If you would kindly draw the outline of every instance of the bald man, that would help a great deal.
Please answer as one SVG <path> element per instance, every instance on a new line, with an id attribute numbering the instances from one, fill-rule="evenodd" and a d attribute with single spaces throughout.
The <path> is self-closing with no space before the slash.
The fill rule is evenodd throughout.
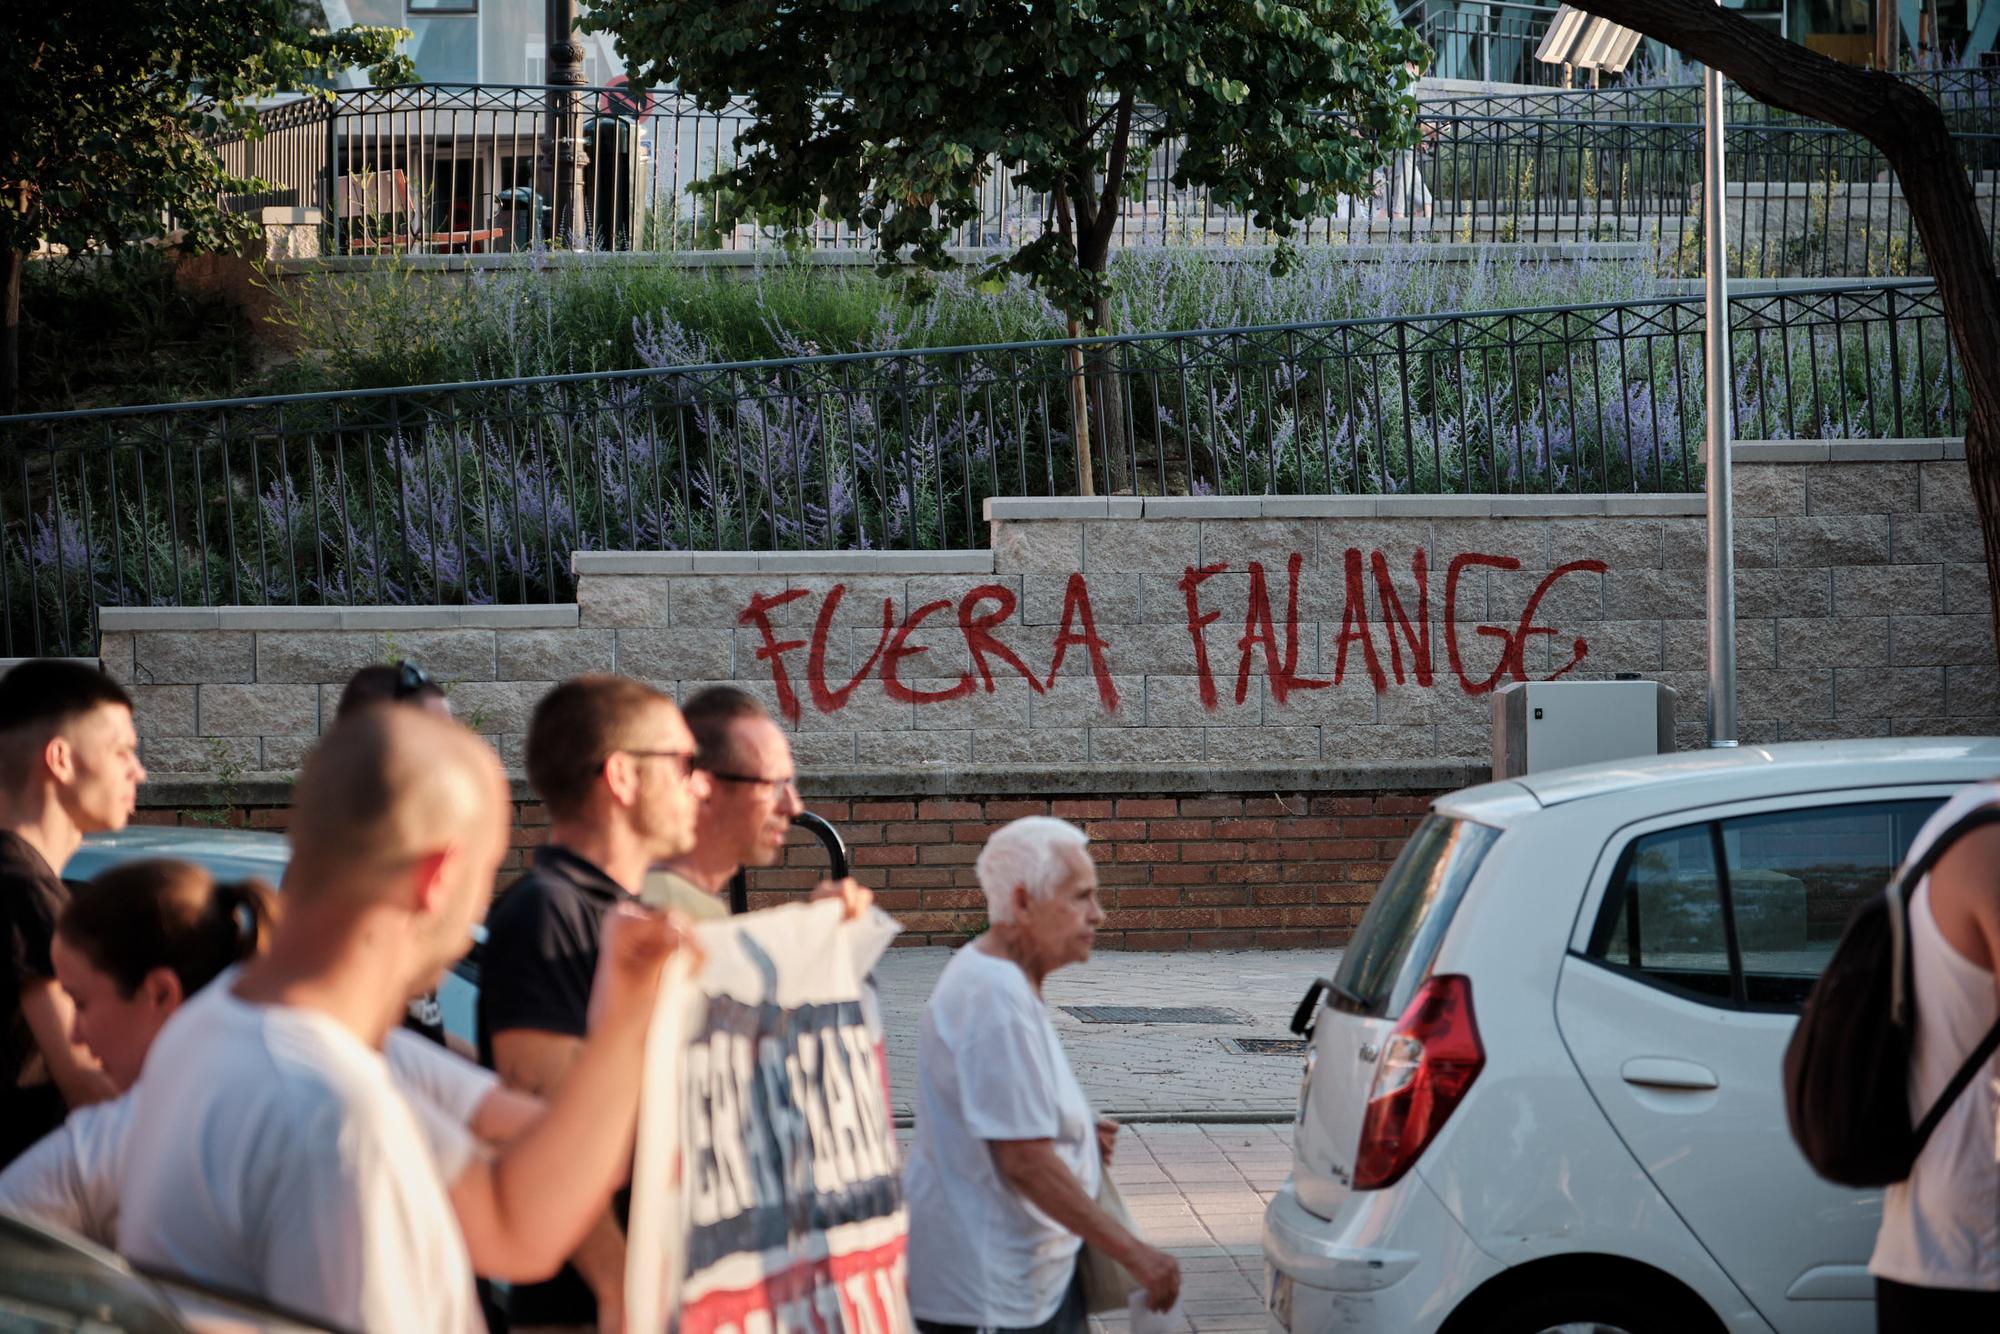
<path id="1" fill-rule="evenodd" d="M 136 1261 L 251 1295 L 339 1329 L 457 1334 L 483 1329 L 471 1272 L 519 1281 L 551 1273 L 603 1211 L 626 1167 L 636 1116 L 644 1036 L 665 960 L 682 938 L 666 920 L 625 913 L 608 923 L 589 1028 L 559 1099 L 492 1161 L 451 1143 L 466 1132 L 398 1094 L 380 1050 L 411 996 L 433 986 L 466 945 L 506 850 L 510 808 L 505 779 L 491 750 L 459 725 L 413 710 L 368 710 L 337 723 L 309 760 L 294 790 L 285 914 L 265 955 L 217 978 L 163 1029 L 133 1094 L 123 1165 L 117 1245 Z"/>

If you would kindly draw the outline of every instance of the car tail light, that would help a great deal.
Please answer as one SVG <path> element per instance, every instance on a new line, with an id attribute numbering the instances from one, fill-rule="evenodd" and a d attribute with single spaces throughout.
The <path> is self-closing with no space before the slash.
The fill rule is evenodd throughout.
<path id="1" fill-rule="evenodd" d="M 1446 974 L 1428 979 L 1409 1004 L 1384 1046 L 1369 1094 L 1352 1183 L 1356 1190 L 1384 1189 L 1399 1180 L 1435 1137 L 1483 1068 L 1484 1054 L 1475 1019 L 1468 977 Z"/>

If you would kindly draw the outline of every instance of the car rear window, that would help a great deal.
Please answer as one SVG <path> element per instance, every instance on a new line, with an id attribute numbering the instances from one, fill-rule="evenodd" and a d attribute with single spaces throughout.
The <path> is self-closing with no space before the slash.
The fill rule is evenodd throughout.
<path id="1" fill-rule="evenodd" d="M 1375 896 L 1345 954 L 1334 980 L 1335 1006 L 1348 1012 L 1381 1017 L 1392 1012 L 1427 970 L 1467 886 L 1500 830 L 1435 814 L 1428 817 L 1411 836 Z"/>

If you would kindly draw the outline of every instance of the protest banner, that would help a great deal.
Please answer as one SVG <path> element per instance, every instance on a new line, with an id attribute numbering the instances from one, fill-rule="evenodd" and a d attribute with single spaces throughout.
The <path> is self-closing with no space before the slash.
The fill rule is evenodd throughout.
<path id="1" fill-rule="evenodd" d="M 909 1334 L 905 1279 L 906 1223 L 883 1057 L 864 979 L 898 928 L 879 911 L 843 923 L 841 903 L 832 901 L 777 909 L 700 925 L 696 932 L 706 959 L 694 987 L 666 985 L 649 1037 L 628 1227 L 627 1326 L 644 1334 L 675 1328 L 682 1334 Z"/>

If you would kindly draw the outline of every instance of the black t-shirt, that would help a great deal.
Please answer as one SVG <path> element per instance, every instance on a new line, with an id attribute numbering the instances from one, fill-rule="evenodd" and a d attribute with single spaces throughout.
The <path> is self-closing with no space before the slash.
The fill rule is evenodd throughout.
<path id="1" fill-rule="evenodd" d="M 4 946 L 0 946 L 0 1167 L 6 1164 L 63 1121 L 68 1108 L 51 1078 L 21 1009 L 21 992 L 30 984 L 54 980 L 50 951 L 56 922 L 69 898 L 65 885 L 39 852 L 11 831 L 0 831 L 0 921 L 4 921 Z"/>
<path id="2" fill-rule="evenodd" d="M 582 1039 L 586 1032 L 588 1008 L 606 911 L 621 901 L 638 901 L 591 862 L 562 847 L 548 844 L 536 852 L 531 870 L 499 896 L 488 915 L 482 955 L 477 1025 L 480 1060 L 493 1066 L 492 1035 L 523 1028 Z M 594 1296 L 574 1268 L 566 1266 L 553 1280 L 513 1287 L 509 1314 L 512 1324 L 594 1324 L 596 1317 Z M 627 1199 L 622 1191 L 615 1204 L 619 1218 L 624 1219 Z"/>

